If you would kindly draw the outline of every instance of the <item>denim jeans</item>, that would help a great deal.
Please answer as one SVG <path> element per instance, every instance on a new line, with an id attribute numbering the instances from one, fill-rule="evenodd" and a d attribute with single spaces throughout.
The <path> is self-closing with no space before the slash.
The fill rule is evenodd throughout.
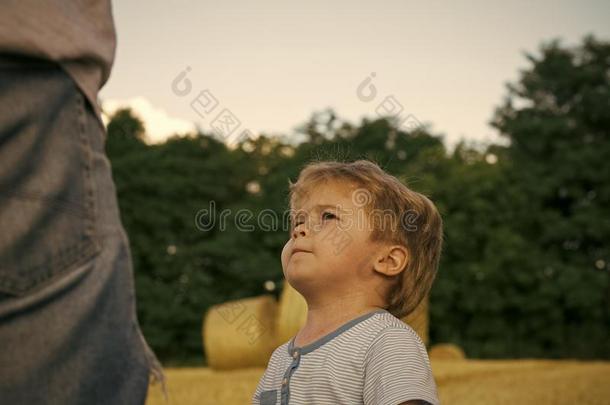
<path id="1" fill-rule="evenodd" d="M 141 404 L 145 402 L 150 376 L 164 382 L 161 366 L 143 338 L 136 315 L 133 274 L 128 238 L 121 224 L 110 164 L 105 154 L 105 132 L 87 100 L 71 78 L 58 65 L 42 60 L 0 54 L 0 404 Z"/>

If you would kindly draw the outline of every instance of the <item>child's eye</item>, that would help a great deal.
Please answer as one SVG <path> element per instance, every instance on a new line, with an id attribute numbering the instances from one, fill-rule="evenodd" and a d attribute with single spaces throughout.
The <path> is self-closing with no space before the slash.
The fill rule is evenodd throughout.
<path id="1" fill-rule="evenodd" d="M 322 215 L 323 219 L 329 218 L 327 216 L 327 214 L 330 218 L 328 219 L 337 218 L 333 213 L 329 212 L 324 212 Z"/>

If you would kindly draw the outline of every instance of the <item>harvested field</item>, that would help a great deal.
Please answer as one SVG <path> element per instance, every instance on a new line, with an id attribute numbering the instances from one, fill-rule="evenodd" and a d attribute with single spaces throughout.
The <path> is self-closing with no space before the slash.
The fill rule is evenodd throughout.
<path id="1" fill-rule="evenodd" d="M 513 360 L 447 360 L 431 359 L 432 369 L 439 388 L 439 395 L 443 405 L 513 404 L 610 404 L 610 362 L 595 361 Z M 166 370 L 168 382 L 169 403 L 173 405 L 218 404 L 248 404 L 264 368 L 256 368 L 228 371 L 214 371 L 208 368 L 171 368 Z M 147 405 L 160 405 L 164 403 L 159 387 L 155 385 L 150 388 Z"/>

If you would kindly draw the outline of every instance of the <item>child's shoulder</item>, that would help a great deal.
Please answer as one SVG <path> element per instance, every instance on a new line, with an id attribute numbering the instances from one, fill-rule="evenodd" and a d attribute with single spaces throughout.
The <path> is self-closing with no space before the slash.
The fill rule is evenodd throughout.
<path id="1" fill-rule="evenodd" d="M 290 340 L 289 340 L 277 347 L 276 348 L 273 352 L 271 357 L 273 360 L 273 358 L 281 356 L 283 354 L 289 355 L 289 348 Z"/>
<path id="2" fill-rule="evenodd" d="M 380 311 L 375 313 L 371 319 L 373 322 L 380 330 L 389 327 L 396 327 L 401 328 L 412 329 L 410 326 L 400 319 L 396 317 L 388 311 L 384 310 L 385 311 Z"/>
<path id="3" fill-rule="evenodd" d="M 328 345 L 336 348 L 335 346 L 345 347 L 346 344 L 353 345 L 361 345 L 366 352 L 375 345 L 388 343 L 392 345 L 394 339 L 403 344 L 409 343 L 421 347 L 425 347 L 419 336 L 412 327 L 386 310 L 375 312 L 372 316 L 366 317 L 360 322 L 352 325 L 346 330 L 342 331 L 335 336 L 333 340 L 335 344 Z M 280 361 L 281 359 L 291 357 L 290 349 L 291 338 L 279 346 L 274 350 L 271 357 L 270 361 Z"/>
<path id="4" fill-rule="evenodd" d="M 371 329 L 367 333 L 370 337 L 368 347 L 370 347 L 381 342 L 409 344 L 410 343 L 421 348 L 425 348 L 425 345 L 416 331 L 409 325 L 389 312 L 385 311 L 377 314 L 371 318 Z"/>

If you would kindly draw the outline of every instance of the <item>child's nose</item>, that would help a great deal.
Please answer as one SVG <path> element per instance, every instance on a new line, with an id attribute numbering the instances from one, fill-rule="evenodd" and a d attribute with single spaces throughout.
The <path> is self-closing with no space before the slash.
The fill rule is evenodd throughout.
<path id="1" fill-rule="evenodd" d="M 292 233 L 292 237 L 296 239 L 298 235 L 299 236 L 305 236 L 308 231 L 306 227 L 305 228 L 305 223 L 301 223 L 294 228 Z"/>

